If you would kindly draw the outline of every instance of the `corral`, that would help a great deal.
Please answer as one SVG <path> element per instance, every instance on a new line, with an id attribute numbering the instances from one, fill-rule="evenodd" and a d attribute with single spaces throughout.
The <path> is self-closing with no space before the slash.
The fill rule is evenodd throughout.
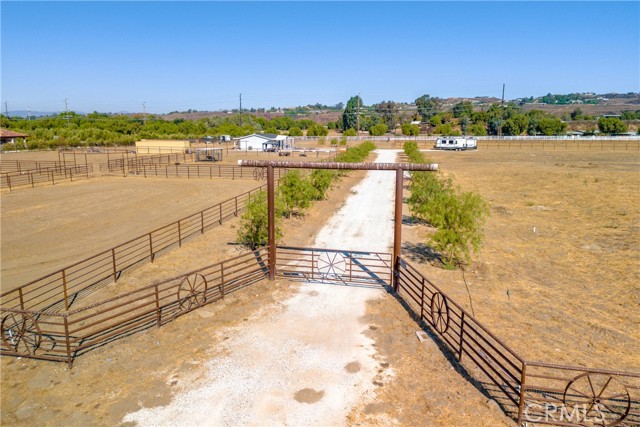
<path id="1" fill-rule="evenodd" d="M 487 228 L 487 248 L 466 274 L 472 293 L 477 317 L 520 353 L 538 359 L 605 368 L 637 370 L 639 339 L 633 325 L 638 325 L 637 294 L 638 213 L 637 209 L 638 157 L 627 153 L 538 152 L 511 151 L 507 152 L 434 153 L 433 157 L 467 189 L 476 189 L 489 198 L 494 212 Z M 419 378 L 420 374 L 399 375 L 412 368 L 402 363 L 397 353 L 404 350 L 386 345 L 384 336 L 380 336 L 372 329 L 380 354 L 395 354 L 390 360 L 399 378 L 378 389 L 378 400 L 392 404 L 377 406 L 387 415 L 400 418 L 403 407 L 412 424 L 430 415 L 446 426 L 450 412 L 427 409 L 411 412 L 408 405 L 415 398 L 402 399 L 415 392 L 415 388 L 401 388 L 409 378 Z M 425 265 L 418 268 L 458 302 L 465 301 L 464 287 L 459 272 L 448 272 Z M 407 223 L 405 227 L 404 255 L 414 263 L 429 258 L 428 248 L 420 244 L 428 227 Z M 88 363 L 99 363 L 117 344 L 88 354 Z M 439 388 L 437 379 L 421 386 L 425 390 L 416 394 L 425 395 Z M 181 321 L 168 326 L 174 332 L 152 332 L 159 337 L 179 333 Z M 572 295 L 581 295 L 578 304 L 567 305 L 566 301 Z M 13 369 L 22 362 L 8 362 L 3 359 L 3 368 Z M 378 312 L 374 323 L 385 324 L 385 315 Z M 565 344 L 568 337 L 580 342 L 575 347 Z M 311 212 L 311 221 L 320 222 L 323 217 Z M 134 341 L 126 340 L 131 352 L 136 352 Z M 145 406 L 159 404 L 157 398 L 146 401 Z M 420 360 L 422 356 L 408 353 L 404 356 Z M 411 346 L 407 340 L 396 335 L 395 339 Z M 455 425 L 478 425 L 469 420 Z M 282 284 L 269 292 L 283 292 Z M 585 289 L 592 291 L 592 297 L 585 299 Z M 284 237 L 294 245 L 296 236 Z M 526 338 L 518 325 L 528 328 Z M 377 413 L 364 411 L 357 418 Z M 568 216 L 576 219 L 572 225 L 567 222 Z M 564 198 L 572 199 L 573 203 L 561 203 Z M 375 313 L 375 306 L 370 308 L 369 317 Z M 115 350 L 125 357 L 125 349 Z M 489 167 L 492 173 L 482 174 Z M 19 387 L 28 391 L 28 385 Z M 130 390 L 133 395 L 141 392 Z M 606 287 L 596 285 L 605 282 Z M 414 350 L 424 352 L 423 347 Z"/>

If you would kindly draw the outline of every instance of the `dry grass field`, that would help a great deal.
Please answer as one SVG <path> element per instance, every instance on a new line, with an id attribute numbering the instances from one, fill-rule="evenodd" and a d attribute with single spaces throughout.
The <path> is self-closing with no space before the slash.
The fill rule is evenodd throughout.
<path id="1" fill-rule="evenodd" d="M 477 318 L 526 359 L 564 364 L 636 371 L 640 368 L 640 152 L 534 151 L 517 151 L 433 152 L 428 154 L 433 161 L 439 163 L 444 174 L 451 175 L 464 190 L 479 192 L 491 204 L 491 215 L 486 224 L 485 248 L 465 270 Z M 448 271 L 423 263 L 419 269 L 468 310 L 470 306 L 461 271 Z M 426 255 L 423 244 L 430 230 L 423 225 L 405 226 L 405 255 L 416 262 L 423 261 Z"/>
<path id="2" fill-rule="evenodd" d="M 640 153 L 628 152 L 513 150 L 450 153 L 434 152 L 427 154 L 465 190 L 479 191 L 491 204 L 484 249 L 466 269 L 465 276 L 471 291 L 476 317 L 525 358 L 549 362 L 614 369 L 640 371 Z M 226 329 L 278 309 L 280 301 L 296 290 L 296 284 L 280 281 L 255 285 L 205 308 L 194 311 L 165 326 L 131 336 L 79 357 L 70 372 L 64 364 L 0 357 L 2 375 L 0 425 L 120 425 L 123 415 L 143 407 L 166 405 L 177 388 L 186 386 L 202 373 L 201 362 L 217 355 L 216 343 L 224 342 Z M 381 370 L 376 396 L 353 411 L 349 425 L 385 425 L 379 420 L 394 419 L 398 425 L 463 426 L 513 426 L 497 406 L 455 371 L 433 343 L 420 344 L 414 334 L 420 328 L 391 296 L 371 303 L 362 321 L 367 333 L 376 343 Z M 233 256 L 239 248 L 232 246 L 238 222 L 234 219 L 149 264 L 127 274 L 117 284 L 121 288 L 133 287 Z M 403 255 L 460 304 L 470 307 L 461 272 L 444 270 L 429 263 L 424 238 L 431 231 L 426 225 L 403 225 Z M 317 203 L 304 219 L 296 218 L 286 223 L 283 244 L 308 245 L 315 232 L 346 198 L 363 173 L 353 173 L 334 188 L 328 200 Z M 73 200 L 103 180 L 139 186 L 149 181 L 148 192 L 162 186 L 168 194 L 194 187 L 209 201 L 211 180 L 101 178 L 60 185 L 61 196 Z M 120 227 L 124 222 L 143 232 L 149 228 L 147 215 L 139 215 L 145 204 L 114 211 L 111 225 Z M 104 224 L 86 229 L 81 253 L 86 253 L 109 232 L 120 233 Z M 171 209 L 181 218 L 199 209 L 175 200 L 153 209 Z M 23 208 L 38 203 L 37 188 L 14 193 L 30 200 L 22 201 Z M 11 194 L 2 192 L 2 221 L 3 271 L 5 252 L 5 202 Z M 55 257 L 73 257 L 59 250 Z M 26 216 L 23 230 L 37 227 L 28 225 Z M 394 374 L 387 378 L 386 368 L 392 369 Z M 72 243 L 65 250 L 78 250 Z M 100 209 L 97 198 L 92 208 Z M 341 247 L 338 235 L 334 247 Z"/>

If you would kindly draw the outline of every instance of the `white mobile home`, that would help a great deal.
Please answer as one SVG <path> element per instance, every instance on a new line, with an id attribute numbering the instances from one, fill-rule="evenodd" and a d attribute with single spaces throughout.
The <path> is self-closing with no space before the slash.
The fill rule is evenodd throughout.
<path id="1" fill-rule="evenodd" d="M 462 150 L 477 149 L 477 141 L 475 138 L 465 137 L 443 137 L 437 139 L 434 147 L 435 149 L 450 150 Z"/>

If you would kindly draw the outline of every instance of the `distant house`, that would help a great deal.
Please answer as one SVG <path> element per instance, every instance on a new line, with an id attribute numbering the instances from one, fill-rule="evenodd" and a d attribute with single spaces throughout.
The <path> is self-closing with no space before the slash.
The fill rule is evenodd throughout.
<path id="1" fill-rule="evenodd" d="M 28 135 L 4 129 L 0 129 L 0 144 L 22 142 L 26 142 Z"/>
<path id="2" fill-rule="evenodd" d="M 275 151 L 285 148 L 291 148 L 290 144 L 290 140 L 286 135 L 266 134 L 251 134 L 238 139 L 237 148 L 241 150 Z"/>

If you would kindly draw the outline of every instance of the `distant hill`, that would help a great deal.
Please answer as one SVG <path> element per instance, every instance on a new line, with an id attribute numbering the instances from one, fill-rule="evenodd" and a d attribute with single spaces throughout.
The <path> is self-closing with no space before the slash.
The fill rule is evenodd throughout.
<path id="1" fill-rule="evenodd" d="M 24 110 L 18 110 L 16 111 L 9 111 L 8 114 L 11 117 L 18 117 L 27 118 L 30 113 L 31 117 L 39 117 L 54 116 L 60 114 L 60 112 L 51 112 L 31 111 L 31 112 Z"/>

